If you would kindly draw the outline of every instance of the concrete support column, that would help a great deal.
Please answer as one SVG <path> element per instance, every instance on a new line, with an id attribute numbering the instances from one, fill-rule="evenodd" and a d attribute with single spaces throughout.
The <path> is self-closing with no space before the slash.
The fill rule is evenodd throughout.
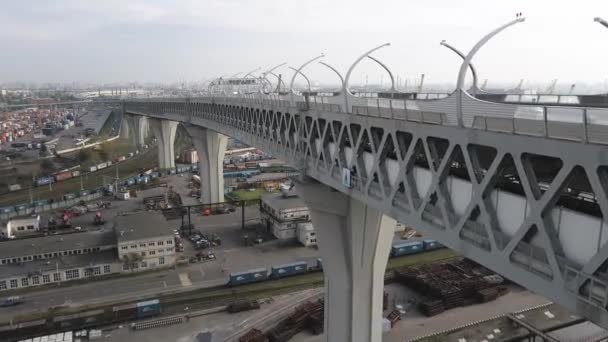
<path id="1" fill-rule="evenodd" d="M 224 202 L 224 196 L 223 161 L 227 145 L 228 138 L 224 135 L 206 128 L 195 126 L 186 126 L 187 131 L 191 137 L 199 159 L 199 173 L 201 181 L 201 202 L 204 204 Z"/>
<path id="2" fill-rule="evenodd" d="M 323 263 L 325 284 L 325 342 L 382 342 L 382 311 L 384 276 L 396 223 L 394 219 L 384 215 L 378 210 L 311 179 L 304 179 L 296 185 L 297 191 L 309 207 L 313 224 L 318 237 L 317 242 Z"/>
<path id="3" fill-rule="evenodd" d="M 178 122 L 174 121 L 150 118 L 149 123 L 153 133 L 157 140 L 159 167 L 161 169 L 175 168 L 175 153 L 174 146 L 175 138 Z"/>
<path id="4" fill-rule="evenodd" d="M 129 124 L 129 120 L 127 120 L 126 116 L 128 115 L 124 114 L 123 113 L 123 118 L 121 122 L 120 134 L 120 138 L 123 139 L 128 139 L 129 137 L 129 131 L 130 129 Z"/>
<path id="5" fill-rule="evenodd" d="M 131 115 L 124 115 L 123 121 L 130 130 L 130 132 L 126 135 L 132 134 L 132 137 L 136 146 L 140 147 L 144 145 L 148 130 L 148 118 L 143 116 Z M 125 126 L 123 125 L 123 129 Z"/>

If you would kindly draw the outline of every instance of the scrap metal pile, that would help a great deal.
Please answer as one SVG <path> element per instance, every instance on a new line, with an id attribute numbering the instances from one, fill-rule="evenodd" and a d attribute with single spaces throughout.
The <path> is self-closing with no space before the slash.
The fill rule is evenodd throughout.
<path id="1" fill-rule="evenodd" d="M 307 302 L 297 307 L 292 314 L 282 320 L 265 335 L 257 329 L 252 329 L 239 338 L 239 342 L 283 342 L 287 341 L 297 334 L 307 328 L 311 330 L 314 334 L 320 334 L 323 332 L 324 314 L 324 304 L 323 299 L 313 302 Z"/>
<path id="2" fill-rule="evenodd" d="M 404 267 L 395 271 L 395 279 L 404 285 L 409 287 L 430 298 L 419 304 L 421 312 L 428 316 L 433 316 L 445 311 L 456 307 L 494 300 L 508 292 L 508 288 L 503 285 L 505 281 L 502 277 L 483 267 L 467 259 L 460 259 L 441 263 Z"/>

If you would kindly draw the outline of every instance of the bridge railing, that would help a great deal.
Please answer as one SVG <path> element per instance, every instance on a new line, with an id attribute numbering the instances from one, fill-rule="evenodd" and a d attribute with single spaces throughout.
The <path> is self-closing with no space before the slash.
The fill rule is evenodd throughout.
<path id="1" fill-rule="evenodd" d="M 584 143 L 593 143 L 608 144 L 608 109 L 600 108 L 577 108 L 543 107 L 542 114 L 536 117 L 516 117 L 510 118 L 504 117 L 482 116 L 475 116 L 473 124 L 473 128 L 489 131 L 533 136 L 583 142 Z"/>

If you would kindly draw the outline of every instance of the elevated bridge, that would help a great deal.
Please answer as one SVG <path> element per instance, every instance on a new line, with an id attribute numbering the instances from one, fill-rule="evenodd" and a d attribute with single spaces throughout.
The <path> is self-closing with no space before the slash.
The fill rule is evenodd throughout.
<path id="1" fill-rule="evenodd" d="M 488 34 L 463 58 L 455 92 L 434 97 L 388 96 L 363 97 L 350 91 L 348 80 L 356 64 L 383 45 L 369 51 L 357 59 L 344 78 L 335 70 L 343 84 L 342 91 L 324 94 L 294 91 L 294 79 L 306 65 L 324 56 L 316 57 L 296 69 L 287 92 L 245 94 L 229 93 L 198 98 L 151 99 L 123 102 L 124 111 L 139 136 L 146 120 L 159 142 L 159 165 L 171 168 L 174 164 L 173 140 L 178 123 L 185 126 L 199 152 L 203 202 L 210 203 L 223 201 L 222 161 L 228 135 L 267 152 L 299 169 L 303 176 L 295 187 L 311 210 L 325 271 L 325 339 L 332 342 L 380 341 L 383 278 L 396 220 L 411 226 L 471 259 L 601 325 L 608 328 L 608 227 L 605 218 L 608 213 L 608 107 L 555 101 L 512 101 L 506 97 L 483 100 L 464 90 L 464 79 L 472 58 L 482 45 L 499 32 L 524 19 L 520 17 Z"/>

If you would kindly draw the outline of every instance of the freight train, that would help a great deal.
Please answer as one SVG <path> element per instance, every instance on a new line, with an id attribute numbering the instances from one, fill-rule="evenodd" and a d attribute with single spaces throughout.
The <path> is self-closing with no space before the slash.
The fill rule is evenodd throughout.
<path id="1" fill-rule="evenodd" d="M 305 261 L 276 266 L 272 266 L 269 270 L 265 268 L 261 268 L 240 272 L 230 273 L 227 285 L 231 287 L 241 285 L 260 282 L 268 280 L 278 279 L 301 274 L 319 271 L 323 269 L 322 259 L 319 258 L 314 265 L 310 265 Z M 391 258 L 422 253 L 445 247 L 436 240 L 428 239 L 423 240 L 401 243 L 393 245 L 390 251 L 389 258 Z"/>
<path id="2" fill-rule="evenodd" d="M 47 319 L 42 319 L 10 325 L 0 326 L 0 339 L 5 340 L 14 340 L 19 333 L 19 330 L 26 330 L 29 335 L 44 334 L 50 332 L 77 329 L 79 330 L 104 325 L 153 317 L 161 314 L 161 304 L 159 299 L 153 299 L 140 302 L 118 305 L 103 309 L 96 309 L 73 314 L 57 315 Z"/>

